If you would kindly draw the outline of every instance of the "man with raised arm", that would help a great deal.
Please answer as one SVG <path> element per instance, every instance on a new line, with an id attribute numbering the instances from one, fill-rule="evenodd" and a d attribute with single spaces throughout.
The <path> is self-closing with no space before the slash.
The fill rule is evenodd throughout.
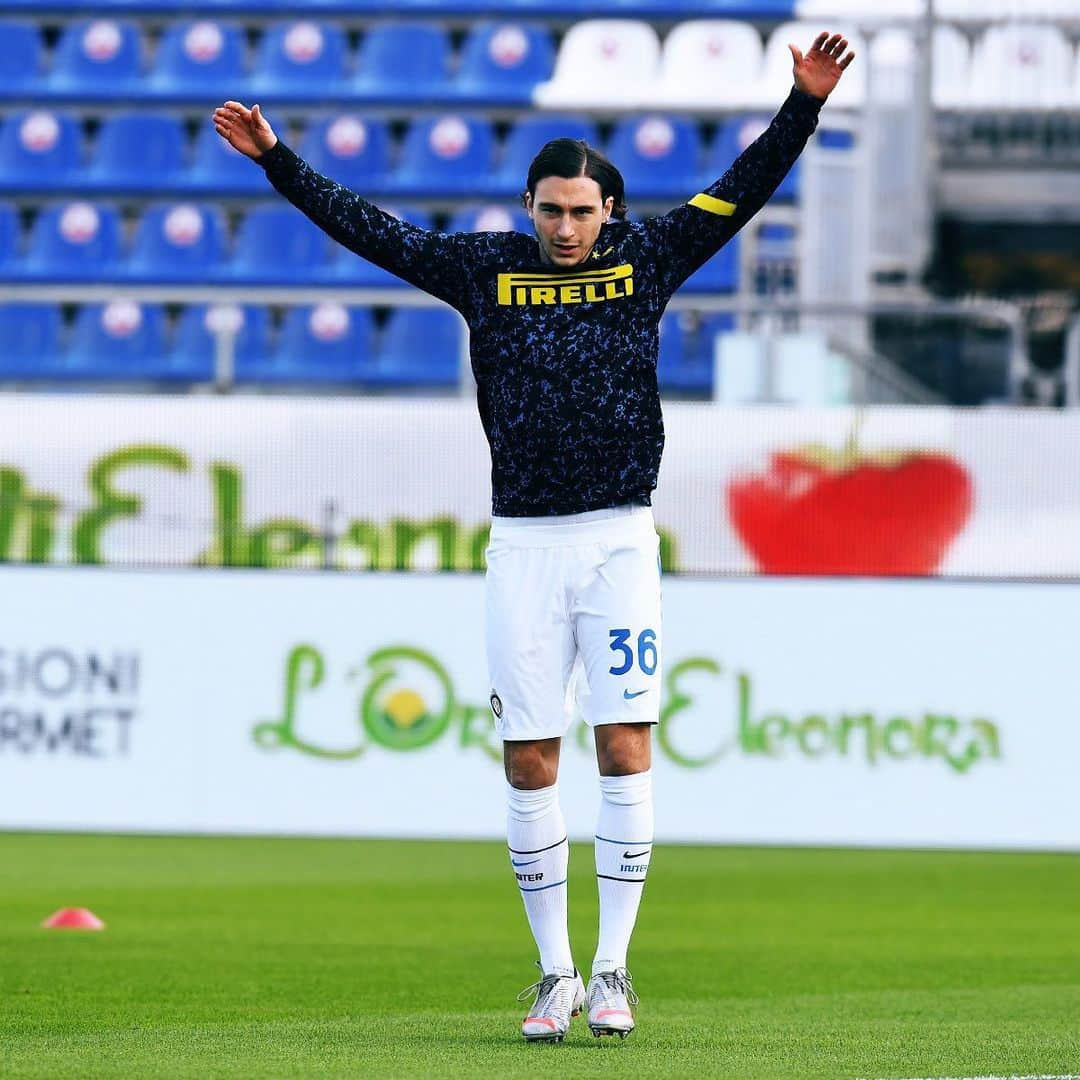
<path id="1" fill-rule="evenodd" d="M 659 322 L 672 293 L 765 205 L 815 130 L 819 109 L 854 57 L 841 34 L 820 33 L 805 56 L 793 45 L 794 87 L 765 132 L 715 182 L 663 216 L 628 224 L 622 176 L 604 155 L 581 141 L 559 138 L 542 147 L 529 169 L 523 201 L 536 233 L 440 234 L 404 222 L 313 170 L 278 139 L 258 107 L 230 101 L 213 113 L 218 133 L 262 166 L 273 186 L 340 244 L 458 309 L 467 322 L 480 417 L 492 454 L 492 525 L 486 575 L 486 647 L 495 727 L 504 742 L 509 856 L 539 954 L 540 979 L 523 994 L 534 998 L 521 1032 L 529 1041 L 561 1041 L 584 1006 L 592 1033 L 627 1035 L 635 1026 L 627 953 L 652 852 L 651 727 L 658 722 L 662 649 L 659 544 L 650 508 L 664 441 L 657 372 Z M 560 744 L 574 713 L 567 686 L 577 661 L 588 683 L 581 710 L 594 732 L 602 795 L 594 847 L 599 896 L 599 938 L 587 990 L 571 957 L 566 910 L 568 846 L 557 786 Z"/>

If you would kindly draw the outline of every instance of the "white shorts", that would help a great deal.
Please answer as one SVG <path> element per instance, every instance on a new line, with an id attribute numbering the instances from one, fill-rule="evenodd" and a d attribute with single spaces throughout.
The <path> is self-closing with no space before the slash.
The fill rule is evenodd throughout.
<path id="1" fill-rule="evenodd" d="M 661 676 L 661 604 L 659 542 L 650 507 L 626 506 L 559 517 L 517 519 L 494 518 L 486 558 L 486 637 L 491 703 L 497 733 L 505 740 L 532 740 L 563 736 L 571 725 L 577 704 L 589 726 L 617 723 L 658 723 Z"/>

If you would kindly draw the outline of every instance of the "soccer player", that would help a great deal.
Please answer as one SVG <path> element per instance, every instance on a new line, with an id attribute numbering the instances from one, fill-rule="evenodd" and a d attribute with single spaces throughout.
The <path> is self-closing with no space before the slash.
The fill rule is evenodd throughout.
<path id="1" fill-rule="evenodd" d="M 492 455 L 492 528 L 487 552 L 486 630 L 491 706 L 504 747 L 509 855 L 539 954 L 540 979 L 521 996 L 535 995 L 521 1031 L 526 1040 L 560 1041 L 584 1006 L 592 1033 L 626 1036 L 634 1027 L 634 994 L 626 958 L 652 851 L 651 727 L 658 722 L 662 647 L 658 539 L 650 508 L 664 441 L 657 377 L 658 325 L 671 294 L 763 206 L 791 167 L 816 126 L 819 109 L 853 58 L 842 35 L 820 33 L 805 56 L 792 44 L 795 86 L 765 132 L 711 185 L 671 212 L 641 223 L 627 223 L 622 176 L 605 156 L 582 142 L 558 138 L 542 148 L 530 166 L 523 199 L 536 233 L 440 234 L 403 222 L 313 170 L 278 139 L 258 107 L 230 101 L 213 113 L 218 133 L 262 166 L 273 186 L 339 243 L 458 309 L 468 324 L 479 412 Z M 587 990 L 572 959 L 567 929 L 567 836 L 556 789 L 560 743 L 572 720 L 574 663 L 584 671 L 583 715 L 594 731 L 602 794 L 594 848 L 599 895 L 599 939 Z"/>

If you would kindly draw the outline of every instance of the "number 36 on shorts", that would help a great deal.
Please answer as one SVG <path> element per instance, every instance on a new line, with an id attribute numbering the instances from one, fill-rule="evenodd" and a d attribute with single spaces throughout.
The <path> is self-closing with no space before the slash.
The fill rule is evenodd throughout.
<path id="1" fill-rule="evenodd" d="M 656 642 L 656 630 L 649 628 L 642 630 L 636 637 L 636 649 L 631 644 L 632 632 L 628 627 L 609 630 L 610 649 L 617 654 L 619 660 L 608 669 L 612 675 L 625 675 L 632 671 L 636 665 L 646 675 L 653 675 L 657 669 L 658 657 Z"/>

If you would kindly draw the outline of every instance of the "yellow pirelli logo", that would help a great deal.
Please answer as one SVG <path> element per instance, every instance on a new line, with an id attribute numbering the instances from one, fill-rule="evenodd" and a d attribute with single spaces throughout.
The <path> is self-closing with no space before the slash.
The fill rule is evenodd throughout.
<path id="1" fill-rule="evenodd" d="M 497 304 L 504 306 L 554 305 L 613 300 L 633 295 L 633 267 L 629 263 L 608 269 L 582 272 L 574 275 L 533 273 L 502 273 L 498 275 Z"/>

